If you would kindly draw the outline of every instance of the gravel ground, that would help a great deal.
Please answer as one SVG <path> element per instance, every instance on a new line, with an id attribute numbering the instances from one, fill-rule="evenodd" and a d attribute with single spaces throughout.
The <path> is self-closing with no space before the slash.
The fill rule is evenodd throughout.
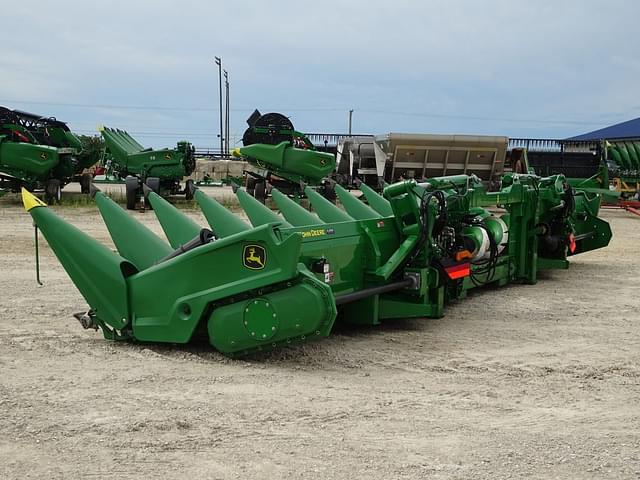
<path id="1" fill-rule="evenodd" d="M 390 321 L 377 328 L 338 327 L 329 339 L 249 360 L 230 360 L 204 346 L 111 344 L 94 331 L 84 331 L 71 315 L 86 305 L 43 240 L 41 258 L 44 287 L 35 284 L 32 228 L 30 218 L 9 194 L 0 204 L 0 459 L 0 479 L 45 478 L 296 478 L 353 479 L 640 478 L 640 316 L 638 235 L 640 219 L 620 211 L 602 212 L 615 231 L 610 247 L 574 258 L 570 270 L 545 273 L 537 285 L 517 285 L 475 292 L 466 300 L 449 306 L 443 319 Z M 95 207 L 56 207 L 59 214 L 106 244 L 111 242 Z M 155 231 L 161 231 L 152 213 L 132 213 Z M 204 225 L 201 215 L 195 210 L 187 212 Z"/>

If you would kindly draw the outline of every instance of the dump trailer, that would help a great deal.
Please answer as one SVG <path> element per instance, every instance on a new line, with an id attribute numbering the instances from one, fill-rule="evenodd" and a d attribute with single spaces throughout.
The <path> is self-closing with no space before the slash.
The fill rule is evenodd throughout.
<path id="1" fill-rule="evenodd" d="M 84 328 L 101 329 L 106 339 L 121 341 L 187 343 L 201 338 L 226 355 L 238 356 L 328 337 L 336 321 L 372 326 L 388 319 L 414 317 L 441 318 L 448 303 L 464 298 L 470 290 L 487 285 L 503 285 L 513 282 L 535 283 L 541 269 L 568 268 L 568 257 L 606 246 L 612 236 L 608 223 L 598 218 L 599 195 L 573 190 L 562 175 L 547 176 L 506 174 L 498 190 L 490 193 L 477 176 L 461 175 L 432 178 L 422 182 L 407 180 L 387 186 L 381 196 L 364 184 L 360 185 L 368 205 L 340 186 L 335 187 L 342 209 L 308 187 L 304 189 L 314 211 L 309 211 L 275 188 L 272 193 L 281 215 L 275 213 L 241 188 L 235 193 L 250 222 L 246 222 L 198 189 L 194 195 L 209 226 L 200 226 L 154 192 L 148 192 L 148 199 L 167 239 L 159 237 L 95 188 L 93 192 L 97 206 L 115 245 L 116 252 L 64 221 L 27 191 L 22 192 L 25 207 L 89 306 L 75 315 Z"/>
<path id="2" fill-rule="evenodd" d="M 88 193 L 91 178 L 89 174 L 82 175 L 83 170 L 93 165 L 99 158 L 82 155 L 82 145 L 79 138 L 73 133 L 65 123 L 52 117 L 46 117 L 18 110 L 13 110 L 0 106 L 0 188 L 17 192 L 23 187 L 31 190 L 44 189 L 47 201 L 56 202 L 60 200 L 62 188 L 74 179 L 79 177 L 84 192 Z"/>
<path id="3" fill-rule="evenodd" d="M 361 136 L 344 139 L 338 146 L 338 160 L 337 171 L 340 184 L 355 185 L 362 182 L 375 189 L 380 190 L 387 184 L 406 179 L 420 180 L 435 177 L 462 174 L 475 175 L 491 187 L 499 187 L 509 138 L 502 136 L 422 134 L 416 133 L 388 133 L 374 136 Z"/>
<path id="4" fill-rule="evenodd" d="M 125 131 L 118 129 L 101 126 L 100 130 L 105 142 L 105 163 L 108 172 L 125 181 L 126 191 L 126 204 L 128 209 L 135 209 L 139 200 L 144 197 L 143 185 L 147 185 L 151 190 L 165 196 L 183 194 L 187 200 L 192 199 L 195 191 L 195 185 L 192 179 L 187 180 L 183 189 L 181 185 L 182 177 L 189 176 L 195 169 L 195 161 L 194 148 L 188 141 L 179 141 L 174 149 L 162 149 L 156 150 L 144 147 Z"/>
<path id="5" fill-rule="evenodd" d="M 301 184 L 316 186 L 318 191 L 326 197 L 331 199 L 335 198 L 332 182 L 327 179 L 335 170 L 335 156 L 329 153 L 317 151 L 314 145 L 303 133 L 296 131 L 289 118 L 279 113 L 262 114 L 256 109 L 247 120 L 248 127 L 242 137 L 244 148 L 236 149 L 232 152 L 234 156 L 244 158 L 253 168 L 244 172 L 246 176 L 245 188 L 248 192 L 263 203 L 273 187 L 290 194 L 301 194 Z"/>

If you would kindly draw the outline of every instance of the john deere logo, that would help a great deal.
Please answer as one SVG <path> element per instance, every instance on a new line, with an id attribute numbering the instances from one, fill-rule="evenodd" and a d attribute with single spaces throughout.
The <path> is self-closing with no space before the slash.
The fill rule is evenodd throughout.
<path id="1" fill-rule="evenodd" d="M 266 250 L 262 246 L 256 245 L 246 245 L 243 250 L 243 264 L 246 268 L 256 270 L 260 270 L 265 268 L 266 262 Z"/>
<path id="2" fill-rule="evenodd" d="M 40 154 L 40 158 L 43 160 L 46 160 L 47 158 L 47 154 L 43 152 L 43 153 Z"/>

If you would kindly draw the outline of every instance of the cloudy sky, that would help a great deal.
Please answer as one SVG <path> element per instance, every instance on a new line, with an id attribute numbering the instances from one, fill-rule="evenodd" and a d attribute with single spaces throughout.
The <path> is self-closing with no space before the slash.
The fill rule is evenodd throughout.
<path id="1" fill-rule="evenodd" d="M 0 58 L 0 104 L 66 120 L 77 133 L 94 133 L 97 123 L 127 129 L 146 146 L 170 146 L 183 137 L 204 148 L 218 145 L 218 73 L 213 58 L 220 55 L 231 82 L 231 143 L 240 141 L 247 117 L 255 108 L 288 114 L 298 129 L 307 132 L 346 132 L 349 109 L 353 109 L 354 133 L 410 132 L 500 134 L 509 136 L 562 138 L 640 116 L 640 54 L 637 28 L 640 17 L 640 2 L 633 0 L 439 0 L 264 1 L 246 0 L 206 1 L 148 1 L 24 0 L 2 9 L 2 42 Z"/>

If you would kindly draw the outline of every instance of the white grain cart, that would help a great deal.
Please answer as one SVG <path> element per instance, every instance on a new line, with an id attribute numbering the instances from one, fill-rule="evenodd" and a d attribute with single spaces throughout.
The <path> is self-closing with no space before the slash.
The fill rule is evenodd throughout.
<path id="1" fill-rule="evenodd" d="M 390 133 L 369 137 L 355 137 L 344 140 L 338 147 L 338 173 L 344 175 L 348 174 L 348 183 L 363 181 L 374 188 L 403 179 L 414 178 L 418 180 L 427 178 L 461 174 L 474 174 L 491 186 L 499 185 L 499 178 L 503 174 L 508 138 L 503 136 L 447 135 L 425 134 Z"/>

